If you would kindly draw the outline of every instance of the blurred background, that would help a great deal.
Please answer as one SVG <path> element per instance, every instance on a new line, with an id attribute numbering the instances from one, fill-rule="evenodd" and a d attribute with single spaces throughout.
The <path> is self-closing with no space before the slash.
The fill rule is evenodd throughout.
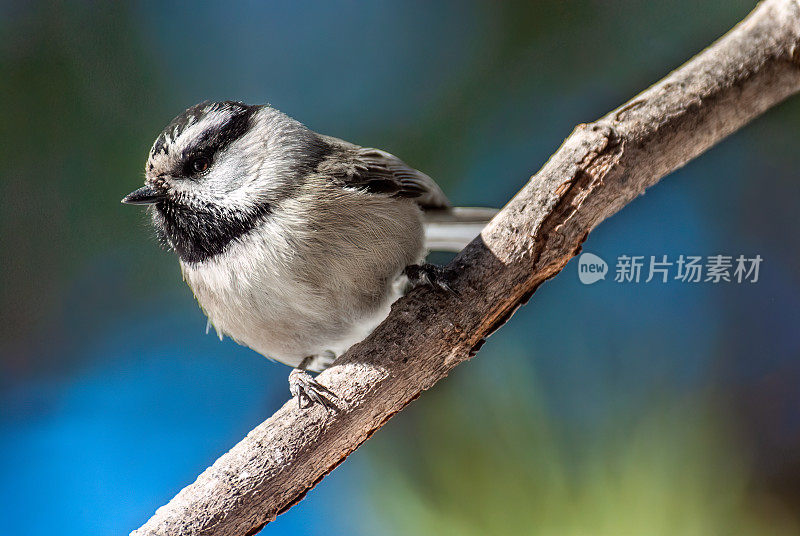
<path id="1" fill-rule="evenodd" d="M 127 534 L 287 399 L 287 368 L 205 331 L 205 322 L 170 253 L 160 250 L 142 211 L 118 201 L 141 184 L 148 149 L 165 124 L 186 107 L 208 98 L 270 103 L 321 132 L 390 151 L 437 179 L 455 203 L 502 206 L 578 124 L 598 118 L 677 67 L 745 16 L 755 3 L 741 0 L 461 2 L 384 1 L 364 2 L 124 2 L 0 1 L 0 197 L 0 312 L 0 514 L 3 534 L 58 535 Z M 488 342 L 480 353 L 400 414 L 264 534 L 474 534 L 619 535 L 800 534 L 800 230 L 797 223 L 800 97 L 777 107 L 656 186 L 594 232 L 583 247 L 613 265 L 618 255 L 762 255 L 759 282 L 736 284 L 579 282 L 575 260 Z"/>

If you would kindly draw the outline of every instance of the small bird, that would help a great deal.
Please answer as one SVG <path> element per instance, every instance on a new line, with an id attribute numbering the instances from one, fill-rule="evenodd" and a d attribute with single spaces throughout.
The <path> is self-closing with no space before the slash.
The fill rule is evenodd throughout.
<path id="1" fill-rule="evenodd" d="M 160 241 L 177 254 L 183 276 L 219 337 L 225 335 L 267 357 L 294 367 L 289 377 L 290 391 L 302 408 L 318 404 L 333 408 L 336 395 L 316 381 L 307 371 L 320 372 L 354 344 L 365 338 L 388 315 L 391 304 L 413 286 L 425 283 L 449 291 L 451 275 L 446 269 L 423 262 L 428 250 L 458 251 L 477 235 L 496 209 L 453 208 L 435 181 L 383 150 L 363 147 L 317 133 L 270 106 L 226 101 L 199 103 L 173 119 L 154 142 L 145 167 L 145 186 L 125 196 L 122 203 L 147 206 Z"/>

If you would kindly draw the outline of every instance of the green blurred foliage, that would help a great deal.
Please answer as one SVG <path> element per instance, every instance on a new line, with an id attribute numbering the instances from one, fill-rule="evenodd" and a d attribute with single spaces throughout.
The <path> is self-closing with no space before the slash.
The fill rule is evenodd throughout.
<path id="1" fill-rule="evenodd" d="M 449 380 L 458 384 L 435 396 L 436 403 L 425 397 L 426 409 L 417 411 L 412 419 L 382 433 L 372 448 L 374 475 L 369 492 L 378 510 L 379 531 L 394 534 L 479 536 L 483 535 L 634 536 L 787 535 L 800 533 L 797 517 L 767 496 L 756 496 L 749 486 L 746 464 L 724 411 L 719 411 L 712 395 L 693 394 L 677 401 L 674 396 L 652 401 L 644 412 L 610 414 L 597 433 L 583 435 L 577 444 L 569 439 L 570 432 L 555 419 L 551 410 L 536 395 L 540 387 L 526 382 L 534 373 L 517 369 L 493 385 L 465 376 Z M 364 533 L 372 533 L 377 527 L 365 526 Z"/>

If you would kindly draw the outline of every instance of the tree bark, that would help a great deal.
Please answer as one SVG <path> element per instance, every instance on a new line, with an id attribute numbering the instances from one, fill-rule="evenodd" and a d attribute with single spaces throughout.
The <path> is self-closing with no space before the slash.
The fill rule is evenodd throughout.
<path id="1" fill-rule="evenodd" d="M 557 274 L 579 250 L 591 230 L 658 181 L 774 105 L 800 89 L 800 0 L 765 0 L 736 27 L 696 57 L 647 90 L 593 123 L 579 125 L 544 166 L 451 264 L 456 273 L 456 296 L 421 287 L 395 303 L 388 318 L 365 340 L 352 348 L 318 379 L 339 396 L 339 413 L 328 412 L 324 408 L 298 409 L 297 400 L 291 400 L 212 465 L 132 535 L 252 535 L 304 497 L 307 492 L 397 412 L 478 351 L 486 338 L 503 325 L 518 307 L 526 302 L 541 283 Z"/>

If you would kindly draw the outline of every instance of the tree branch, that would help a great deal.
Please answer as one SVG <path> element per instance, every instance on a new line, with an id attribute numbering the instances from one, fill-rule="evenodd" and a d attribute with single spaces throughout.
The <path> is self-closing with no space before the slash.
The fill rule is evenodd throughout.
<path id="1" fill-rule="evenodd" d="M 478 351 L 485 338 L 501 326 L 541 283 L 557 274 L 578 251 L 590 231 L 664 176 L 698 155 L 758 115 L 800 89 L 800 2 L 796 0 L 766 0 L 728 34 L 666 78 L 594 123 L 579 125 L 552 157 L 451 265 L 458 274 L 454 285 L 461 296 L 445 296 L 430 289 L 418 288 L 395 304 L 389 317 L 364 341 L 354 347 L 318 379 L 341 397 L 339 413 L 330 413 L 319 407 L 300 411 L 293 399 L 226 453 L 132 535 L 251 535 L 304 497 L 307 492 L 397 412 Z"/>

